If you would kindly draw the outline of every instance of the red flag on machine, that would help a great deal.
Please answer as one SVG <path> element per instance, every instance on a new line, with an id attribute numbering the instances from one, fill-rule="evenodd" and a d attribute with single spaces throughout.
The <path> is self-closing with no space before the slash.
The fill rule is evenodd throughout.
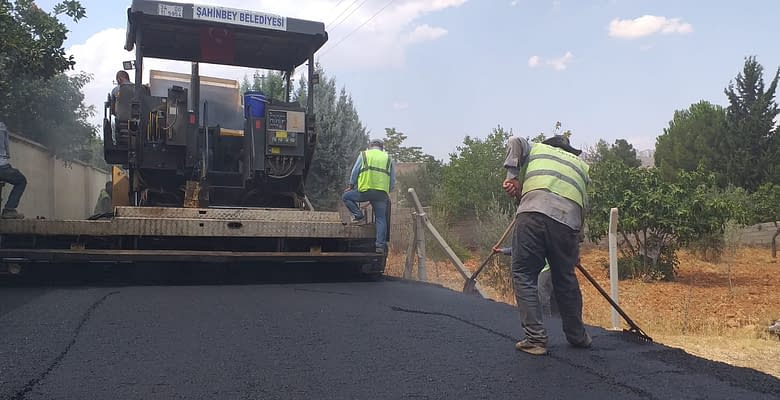
<path id="1" fill-rule="evenodd" d="M 233 31 L 223 28 L 206 27 L 201 29 L 200 34 L 201 55 L 202 61 L 216 63 L 233 63 L 235 56 L 235 39 Z"/>

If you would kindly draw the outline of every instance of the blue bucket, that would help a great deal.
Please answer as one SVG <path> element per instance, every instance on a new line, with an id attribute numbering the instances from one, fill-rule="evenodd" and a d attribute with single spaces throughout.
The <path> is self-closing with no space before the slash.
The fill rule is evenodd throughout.
<path id="1" fill-rule="evenodd" d="M 245 118 L 265 118 L 265 106 L 268 101 L 265 95 L 261 92 L 245 92 L 244 97 L 244 114 Z"/>

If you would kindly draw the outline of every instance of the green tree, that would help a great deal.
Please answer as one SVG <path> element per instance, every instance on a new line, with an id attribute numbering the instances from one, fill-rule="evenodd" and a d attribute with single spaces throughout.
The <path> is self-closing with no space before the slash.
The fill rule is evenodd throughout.
<path id="1" fill-rule="evenodd" d="M 700 101 L 683 110 L 677 110 L 668 126 L 656 141 L 655 164 L 665 178 L 671 179 L 680 171 L 693 171 L 700 166 L 705 169 L 717 173 L 720 186 L 725 186 L 722 167 L 726 155 L 718 149 L 717 144 L 725 140 L 728 134 L 726 120 L 726 112 L 723 107 L 704 101 Z"/>
<path id="2" fill-rule="evenodd" d="M 429 156 L 423 153 L 422 148 L 418 146 L 403 146 L 403 142 L 407 139 L 407 136 L 401 132 L 397 131 L 396 128 L 385 128 L 385 133 L 386 135 L 384 149 L 396 162 L 424 162 Z"/>
<path id="3" fill-rule="evenodd" d="M 440 161 L 431 156 L 426 156 L 425 160 L 418 163 L 418 167 L 408 172 L 397 174 L 398 189 L 400 194 L 399 198 L 401 203 L 405 205 L 412 206 L 408 203 L 409 199 L 407 194 L 408 188 L 414 188 L 421 202 L 425 207 L 433 204 L 442 185 L 442 181 L 443 171 L 445 167 Z"/>
<path id="4" fill-rule="evenodd" d="M 711 196 L 714 183 L 714 175 L 701 170 L 690 172 L 681 171 L 673 183 L 662 178 L 658 170 L 630 167 L 616 158 L 595 164 L 591 169 L 590 206 L 587 224 L 588 234 L 592 240 L 600 240 L 607 234 L 610 209 L 616 206 L 619 210 L 620 220 L 619 225 L 622 277 L 638 277 L 668 280 L 674 279 L 677 264 L 676 251 L 704 237 L 722 236 L 726 221 L 731 217 L 731 207 L 721 196 Z"/>
<path id="5" fill-rule="evenodd" d="M 457 147 L 457 152 L 451 153 L 449 163 L 443 170 L 441 198 L 437 199 L 438 206 L 443 209 L 451 216 L 461 216 L 474 213 L 484 213 L 491 207 L 491 203 L 498 202 L 504 212 L 512 209 L 512 203 L 501 187 L 506 173 L 502 167 L 506 154 L 506 145 L 508 138 L 513 134 L 498 126 L 484 139 L 465 137 L 462 144 Z"/>
<path id="6" fill-rule="evenodd" d="M 641 161 L 637 158 L 636 151 L 628 141 L 624 139 L 617 139 L 605 154 L 605 159 L 617 159 L 621 161 L 627 166 L 636 168 L 641 166 Z"/>
<path id="7" fill-rule="evenodd" d="M 562 123 L 557 120 L 551 133 L 551 136 L 559 135 L 563 135 L 565 137 L 569 139 L 572 135 L 572 131 L 570 130 L 561 131 L 562 127 Z M 526 137 L 526 139 L 533 143 L 538 143 L 543 141 L 548 138 L 546 132 L 541 132 L 534 137 Z"/>
<path id="8" fill-rule="evenodd" d="M 780 234 L 780 227 L 777 222 L 780 221 L 780 185 L 769 183 L 765 183 L 758 188 L 755 192 L 750 195 L 750 204 L 748 221 L 752 224 L 767 222 L 772 222 L 775 228 L 775 232 L 772 238 L 771 246 L 773 259 L 777 257 L 777 239 Z"/>
<path id="9" fill-rule="evenodd" d="M 322 67 L 318 64 L 315 69 L 320 78 L 319 83 L 314 86 L 314 111 L 316 118 L 318 135 L 315 153 L 306 182 L 306 192 L 310 200 L 317 209 L 335 210 L 357 156 L 360 151 L 366 148 L 368 137 L 365 127 L 363 126 L 351 97 L 344 88 L 337 92 L 335 77 L 327 77 Z M 306 79 L 301 77 L 293 100 L 304 106 L 307 102 Z"/>
<path id="10" fill-rule="evenodd" d="M 246 75 L 243 79 L 240 88 L 241 92 L 252 91 L 260 91 L 264 93 L 266 97 L 279 101 L 286 101 L 286 82 L 282 72 L 270 70 L 271 71 L 255 71 L 252 76 L 251 81 Z"/>
<path id="11" fill-rule="evenodd" d="M 624 139 L 618 139 L 610 146 L 604 139 L 600 139 L 594 147 L 583 150 L 583 158 L 590 163 L 597 163 L 609 160 L 617 160 L 629 167 L 636 168 L 641 166 L 641 162 L 636 155 L 636 151 L 630 143 Z"/>
<path id="12" fill-rule="evenodd" d="M 85 10 L 78 1 L 67 0 L 55 5 L 52 14 L 42 10 L 31 0 L 0 0 L 0 94 L 7 96 L 7 87 L 18 79 L 46 79 L 72 68 L 75 63 L 72 56 L 66 57 L 63 46 L 68 30 L 56 17 L 63 13 L 77 22 L 86 16 Z M 0 99 L 0 104 L 6 103 Z"/>
<path id="13" fill-rule="evenodd" d="M 0 0 L 0 117 L 12 131 L 44 144 L 58 156 L 65 159 L 75 159 L 103 166 L 101 141 L 96 136 L 97 128 L 87 122 L 96 110 L 85 105 L 82 89 L 92 78 L 84 73 L 68 76 L 62 73 L 72 68 L 75 62 L 71 56 L 67 57 L 62 46 L 68 32 L 64 24 L 58 20 L 58 16 L 64 14 L 76 22 L 87 16 L 79 1 L 64 1 L 54 6 L 52 14 L 39 9 L 31 0 Z"/>
<path id="14" fill-rule="evenodd" d="M 780 111 L 775 100 L 775 95 L 780 74 L 780 68 L 778 68 L 768 86 L 765 85 L 762 65 L 757 62 L 755 57 L 747 57 L 743 69 L 724 91 L 729 101 L 726 118 L 728 133 L 718 147 L 720 153 L 726 155 L 723 171 L 729 183 L 741 186 L 752 192 L 765 182 L 777 180 L 777 165 L 780 161 L 777 157 L 780 152 L 778 148 L 780 141 L 777 137 L 777 131 L 774 127 L 776 117 Z"/>
<path id="15" fill-rule="evenodd" d="M 105 167 L 102 157 L 102 143 L 96 135 L 97 128 L 89 123 L 89 119 L 95 112 L 94 107 L 85 105 L 82 89 L 92 78 L 85 73 L 70 75 L 60 74 L 48 79 L 38 79 L 20 80 L 11 86 L 12 95 L 11 109 L 16 111 L 1 117 L 10 129 L 44 145 L 62 159 L 75 159 Z"/>

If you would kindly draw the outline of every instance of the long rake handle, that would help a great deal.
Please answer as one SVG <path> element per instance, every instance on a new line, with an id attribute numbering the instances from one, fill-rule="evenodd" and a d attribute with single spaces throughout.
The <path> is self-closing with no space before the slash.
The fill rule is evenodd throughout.
<path id="1" fill-rule="evenodd" d="M 598 283 L 585 269 L 579 262 L 576 265 L 576 266 L 590 282 L 601 294 L 625 320 L 633 330 L 637 331 L 641 335 L 650 339 L 628 315 L 623 311 L 621 307 L 614 302 L 614 301 L 607 293 Z"/>
<path id="2" fill-rule="evenodd" d="M 515 225 L 516 221 L 516 217 L 512 219 L 512 220 L 494 247 L 500 246 L 511 232 Z M 475 271 L 471 276 L 469 280 L 475 280 L 476 278 L 481 272 L 488 263 L 491 260 L 495 253 L 491 253 L 482 263 Z"/>

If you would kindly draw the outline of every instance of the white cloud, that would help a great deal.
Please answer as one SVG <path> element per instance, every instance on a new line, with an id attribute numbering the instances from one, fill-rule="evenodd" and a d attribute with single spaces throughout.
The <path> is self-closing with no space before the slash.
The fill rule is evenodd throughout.
<path id="1" fill-rule="evenodd" d="M 691 33 L 693 29 L 692 25 L 684 22 L 679 18 L 668 18 L 661 16 L 646 15 L 633 19 L 613 19 L 609 25 L 609 36 L 624 39 L 635 39 L 659 33 L 664 34 L 684 34 Z"/>
<path id="2" fill-rule="evenodd" d="M 565 70 L 572 61 L 574 59 L 574 55 L 568 50 L 565 54 L 559 57 L 547 60 L 542 60 L 540 56 L 534 55 L 529 58 L 528 63 L 529 67 L 534 68 L 543 66 L 547 66 L 557 71 L 561 71 Z"/>
<path id="3" fill-rule="evenodd" d="M 510 2 L 510 6 L 514 6 L 513 7 L 518 5 L 519 4 L 519 0 L 513 0 Z"/>
<path id="4" fill-rule="evenodd" d="M 412 32 L 408 34 L 406 39 L 408 43 L 417 43 L 419 42 L 435 40 L 446 35 L 448 32 L 446 29 L 438 27 L 432 27 L 426 24 L 416 27 Z"/>
<path id="5" fill-rule="evenodd" d="M 319 59 L 327 69 L 374 69 L 400 67 L 404 65 L 406 48 L 419 43 L 439 39 L 448 33 L 447 29 L 423 24 L 414 24 L 417 20 L 426 15 L 464 4 L 468 0 L 397 0 L 380 14 L 335 48 L 329 49 L 376 13 L 385 2 L 368 2 L 335 28 L 328 28 L 329 40 L 318 55 L 327 52 L 326 57 Z M 125 39 L 125 27 L 123 22 L 120 26 L 95 33 L 84 42 L 70 47 L 66 52 L 74 56 L 76 63 L 75 70 L 90 73 L 95 77 L 84 89 L 86 104 L 96 106 L 100 115 L 94 122 L 101 122 L 103 104 L 122 61 L 134 59 L 134 53 L 123 50 Z M 201 4 L 217 4 L 221 6 L 262 11 L 297 18 L 314 20 L 329 24 L 344 11 L 344 7 L 335 8 L 337 0 L 301 0 L 289 1 L 267 0 L 201 0 Z M 205 75 L 238 80 L 253 73 L 252 69 L 202 64 L 200 73 Z M 144 68 L 144 82 L 148 82 L 148 69 L 156 69 L 186 73 L 190 71 L 190 63 L 146 58 Z M 295 80 L 306 70 L 304 65 L 296 71 Z M 192 2 L 189 0 L 172 0 L 178 2 Z"/>
<path id="6" fill-rule="evenodd" d="M 397 101 L 393 103 L 393 109 L 398 110 L 403 110 L 408 109 L 409 105 L 407 102 L 403 101 Z"/>
<path id="7" fill-rule="evenodd" d="M 114 85 L 115 75 L 118 70 L 122 69 L 122 61 L 134 60 L 134 52 L 124 51 L 125 35 L 125 29 L 111 28 L 99 32 L 88 38 L 85 43 L 72 46 L 67 53 L 74 56 L 76 63 L 74 71 L 83 71 L 93 75 L 93 80 L 86 85 L 83 90 L 86 104 L 95 106 L 98 112 L 91 122 L 97 124 L 102 124 L 103 106 L 108 93 Z M 184 73 L 191 73 L 191 64 L 187 62 L 145 58 L 143 68 L 143 82 L 148 83 L 149 70 L 160 70 Z M 240 82 L 246 74 L 251 76 L 253 69 L 205 64 L 200 65 L 200 75 L 236 80 Z M 129 71 L 132 82 L 135 82 L 134 71 Z M 300 70 L 295 76 L 297 80 L 300 75 Z"/>
<path id="8" fill-rule="evenodd" d="M 556 70 L 561 71 L 567 69 L 567 64 L 571 62 L 574 57 L 571 52 L 567 51 L 563 56 L 547 61 L 547 64 Z"/>

